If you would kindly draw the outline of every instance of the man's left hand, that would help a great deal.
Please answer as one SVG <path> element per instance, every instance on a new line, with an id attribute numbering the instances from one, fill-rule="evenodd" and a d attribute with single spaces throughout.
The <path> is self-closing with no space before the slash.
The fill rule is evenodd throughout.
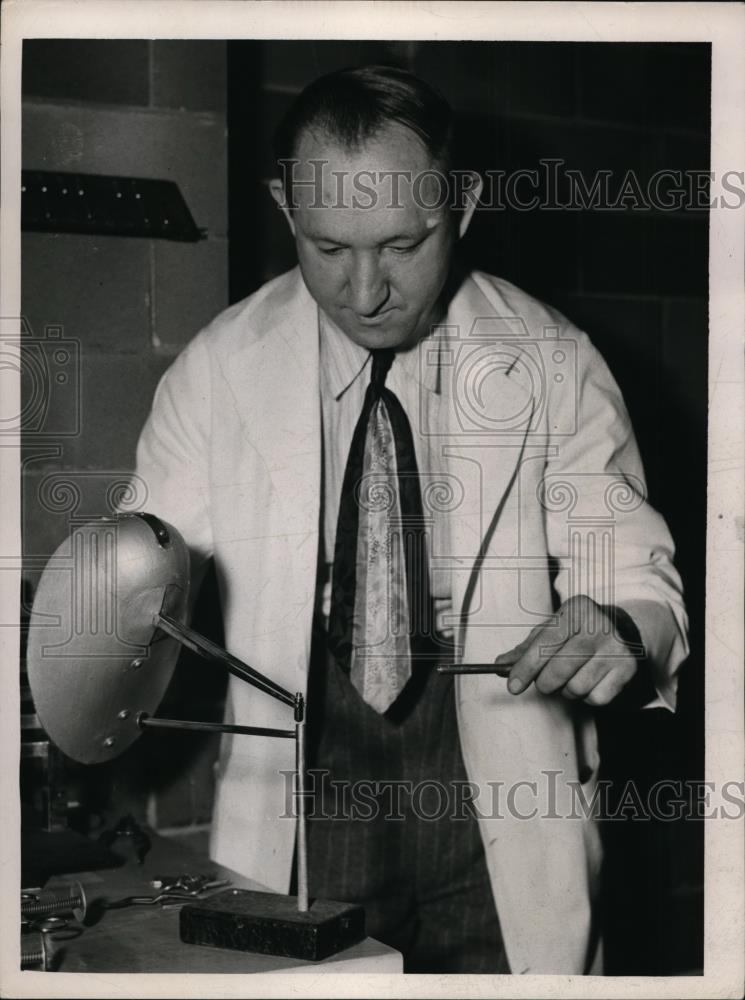
<path id="1" fill-rule="evenodd" d="M 586 596 L 580 595 L 566 601 L 552 620 L 536 626 L 523 641 L 511 650 L 495 658 L 495 665 L 511 666 L 507 688 L 514 694 L 521 694 L 533 682 L 542 694 L 558 693 L 571 700 L 581 699 L 593 706 L 602 706 L 611 702 L 638 673 L 637 658 L 619 629 L 620 620 L 632 621 L 621 608 L 605 608 Z"/>

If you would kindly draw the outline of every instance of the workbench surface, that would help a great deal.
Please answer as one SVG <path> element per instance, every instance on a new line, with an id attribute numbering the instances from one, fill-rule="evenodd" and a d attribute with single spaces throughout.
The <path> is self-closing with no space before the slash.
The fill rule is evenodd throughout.
<path id="1" fill-rule="evenodd" d="M 207 857 L 161 836 L 151 834 L 152 847 L 140 867 L 128 845 L 130 858 L 123 867 L 95 872 L 70 873 L 53 881 L 79 880 L 84 885 L 89 908 L 81 934 L 68 938 L 72 926 L 61 933 L 54 944 L 54 971 L 71 972 L 206 973 L 297 972 L 336 973 L 363 972 L 398 973 L 402 971 L 402 956 L 391 948 L 369 938 L 321 962 L 313 963 L 299 960 L 184 944 L 179 937 L 179 906 L 163 908 L 159 905 L 139 905 L 104 911 L 98 902 L 104 897 L 113 900 L 132 895 L 152 895 L 157 891 L 149 882 L 158 875 L 215 874 L 216 878 L 228 878 L 232 887 L 260 889 L 264 887 L 210 861 Z"/>

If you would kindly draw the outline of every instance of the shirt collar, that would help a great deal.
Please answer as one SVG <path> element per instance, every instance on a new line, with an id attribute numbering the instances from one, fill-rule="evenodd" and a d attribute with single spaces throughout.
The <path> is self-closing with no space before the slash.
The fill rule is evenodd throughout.
<path id="1" fill-rule="evenodd" d="M 369 350 L 353 342 L 319 307 L 318 311 L 319 323 L 321 371 L 325 387 L 337 401 L 365 370 L 371 357 Z M 431 392 L 440 394 L 440 368 L 443 327 L 434 327 L 430 333 L 411 348 L 396 353 L 394 363 L 406 376 Z"/>

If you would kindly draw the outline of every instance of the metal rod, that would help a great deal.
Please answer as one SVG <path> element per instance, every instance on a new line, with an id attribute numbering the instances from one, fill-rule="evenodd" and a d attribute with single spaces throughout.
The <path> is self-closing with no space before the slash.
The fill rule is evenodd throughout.
<path id="1" fill-rule="evenodd" d="M 221 733 L 229 733 L 243 735 L 257 735 L 295 739 L 296 731 L 291 729 L 287 730 L 244 726 L 220 723 L 213 723 L 197 721 L 186 721 L 171 719 L 149 717 L 146 713 L 140 713 L 137 719 L 138 725 L 143 728 L 152 728 L 175 729 Z"/>
<path id="2" fill-rule="evenodd" d="M 291 706 L 295 705 L 295 696 L 288 691 L 203 636 L 167 615 L 160 613 L 154 617 L 154 623 L 163 631 L 179 641 L 183 645 L 207 659 L 223 664 L 235 676 Z"/>
<path id="3" fill-rule="evenodd" d="M 301 718 L 296 724 L 295 730 L 296 738 L 296 763 L 298 806 L 297 846 L 297 862 L 298 884 L 297 906 L 299 912 L 307 912 L 309 908 L 308 889 L 308 874 L 306 828 L 305 777 L 305 721 Z"/>
<path id="4" fill-rule="evenodd" d="M 454 663 L 450 664 L 442 664 L 437 667 L 438 673 L 445 674 L 493 674 L 503 677 L 508 677 L 512 668 L 512 664 L 499 665 L 492 663 Z"/>

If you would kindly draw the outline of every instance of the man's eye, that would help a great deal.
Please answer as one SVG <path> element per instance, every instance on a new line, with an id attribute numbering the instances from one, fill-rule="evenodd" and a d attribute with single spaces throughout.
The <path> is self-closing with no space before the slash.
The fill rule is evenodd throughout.
<path id="1" fill-rule="evenodd" d="M 412 253 L 417 250 L 420 244 L 419 243 L 408 246 L 390 246 L 387 248 L 397 254 L 403 255 Z"/>
<path id="2" fill-rule="evenodd" d="M 328 248 L 322 247 L 318 247 L 321 253 L 327 256 L 333 256 L 339 254 L 343 248 L 339 247 L 332 247 Z"/>

